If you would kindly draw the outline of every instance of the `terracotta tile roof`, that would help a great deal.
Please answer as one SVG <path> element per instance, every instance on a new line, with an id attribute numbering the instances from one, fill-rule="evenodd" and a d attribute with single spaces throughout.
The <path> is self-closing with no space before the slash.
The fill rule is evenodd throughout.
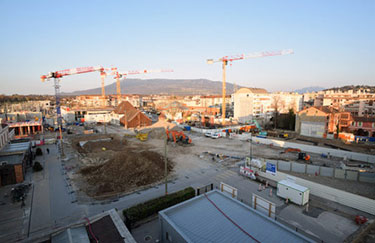
<path id="1" fill-rule="evenodd" d="M 137 109 L 132 105 L 131 104 L 131 103 L 127 101 L 125 101 L 121 102 L 115 109 L 114 112 L 118 114 L 125 114 L 125 110 L 127 114 L 128 113 L 131 111 L 137 111 Z"/>

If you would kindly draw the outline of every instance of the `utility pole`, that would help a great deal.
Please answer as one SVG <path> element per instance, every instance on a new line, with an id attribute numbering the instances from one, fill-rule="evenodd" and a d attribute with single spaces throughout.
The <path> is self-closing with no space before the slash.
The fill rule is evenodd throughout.
<path id="1" fill-rule="evenodd" d="M 252 159 L 252 133 L 250 133 L 250 162 Z"/>
<path id="2" fill-rule="evenodd" d="M 168 173 L 167 162 L 167 135 L 165 136 L 164 147 L 164 154 L 165 170 L 165 195 L 168 195 L 167 180 Z"/>
<path id="3" fill-rule="evenodd" d="M 222 125 L 225 125 L 226 111 L 226 100 L 225 102 L 226 94 L 226 66 L 228 62 L 229 61 L 223 61 L 222 63 L 223 75 L 222 92 Z"/>

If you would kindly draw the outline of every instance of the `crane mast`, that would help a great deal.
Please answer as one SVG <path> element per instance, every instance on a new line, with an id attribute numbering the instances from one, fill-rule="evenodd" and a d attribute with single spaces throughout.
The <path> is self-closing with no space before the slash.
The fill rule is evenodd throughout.
<path id="1" fill-rule="evenodd" d="M 212 64 L 218 62 L 222 62 L 223 81 L 222 82 L 222 125 L 225 125 L 226 111 L 226 66 L 229 62 L 246 59 L 254 58 L 258 58 L 265 57 L 283 55 L 292 54 L 295 52 L 291 49 L 287 49 L 285 50 L 275 51 L 267 52 L 269 51 L 250 53 L 252 54 L 245 54 L 229 56 L 225 56 L 221 58 L 215 60 L 213 59 L 207 59 L 207 64 Z"/>
<path id="2" fill-rule="evenodd" d="M 118 71 L 117 68 L 112 68 L 111 70 L 113 74 L 115 77 L 116 81 L 117 99 L 117 103 L 119 103 L 121 98 L 121 87 L 120 83 L 121 79 L 126 79 L 127 75 L 131 75 L 144 74 L 150 73 L 169 72 L 173 72 L 173 70 L 169 69 L 146 69 L 140 70 L 122 71 Z"/>
<path id="3" fill-rule="evenodd" d="M 70 75 L 87 73 L 92 72 L 98 71 L 103 72 L 104 68 L 100 66 L 92 66 L 88 67 L 81 67 L 79 68 L 67 69 L 59 71 L 51 72 L 46 75 L 43 75 L 40 77 L 42 82 L 49 80 L 54 77 L 55 100 L 56 98 L 56 108 L 57 122 L 59 130 L 60 138 L 61 152 L 61 156 L 64 157 L 63 143 L 62 138 L 62 120 L 60 102 L 60 78 Z"/>

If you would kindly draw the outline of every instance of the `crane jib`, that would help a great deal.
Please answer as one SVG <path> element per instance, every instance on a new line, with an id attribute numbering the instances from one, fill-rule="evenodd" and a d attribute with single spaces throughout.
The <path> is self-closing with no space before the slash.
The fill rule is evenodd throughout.
<path id="1" fill-rule="evenodd" d="M 57 71 L 58 76 L 63 76 L 75 74 L 85 73 L 90 72 L 99 71 L 103 68 L 99 67 L 80 67 L 78 68 L 70 69 L 66 69 L 61 71 Z"/>

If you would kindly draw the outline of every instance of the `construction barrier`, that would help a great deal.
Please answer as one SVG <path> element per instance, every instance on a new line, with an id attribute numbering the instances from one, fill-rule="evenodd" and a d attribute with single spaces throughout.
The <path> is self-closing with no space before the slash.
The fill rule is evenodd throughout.
<path id="1" fill-rule="evenodd" d="M 222 182 L 220 184 L 220 190 L 221 192 L 225 192 L 231 195 L 232 198 L 236 198 L 237 199 L 238 190 L 235 188 Z"/>
<path id="2" fill-rule="evenodd" d="M 342 150 L 328 148 L 322 147 L 303 144 L 289 142 L 265 138 L 253 137 L 253 141 L 258 142 L 264 144 L 281 147 L 286 148 L 297 148 L 303 151 L 319 154 L 324 154 L 342 158 L 344 158 L 361 161 L 375 164 L 375 155 L 366 154 L 346 151 Z M 250 135 L 244 134 L 239 138 L 242 140 L 250 139 Z"/>
<path id="3" fill-rule="evenodd" d="M 252 204 L 254 209 L 261 212 L 274 219 L 275 219 L 276 215 L 276 207 L 275 203 L 273 203 L 253 193 L 252 196 Z"/>
<path id="4" fill-rule="evenodd" d="M 322 198 L 336 202 L 340 204 L 360 210 L 366 212 L 370 214 L 375 215 L 375 200 L 344 191 L 313 182 L 296 177 L 295 178 L 295 183 L 305 187 L 309 188 L 311 194 Z M 260 176 L 277 182 L 282 180 L 287 179 L 288 174 L 284 173 L 278 171 L 275 175 L 259 171 L 258 173 Z"/>

